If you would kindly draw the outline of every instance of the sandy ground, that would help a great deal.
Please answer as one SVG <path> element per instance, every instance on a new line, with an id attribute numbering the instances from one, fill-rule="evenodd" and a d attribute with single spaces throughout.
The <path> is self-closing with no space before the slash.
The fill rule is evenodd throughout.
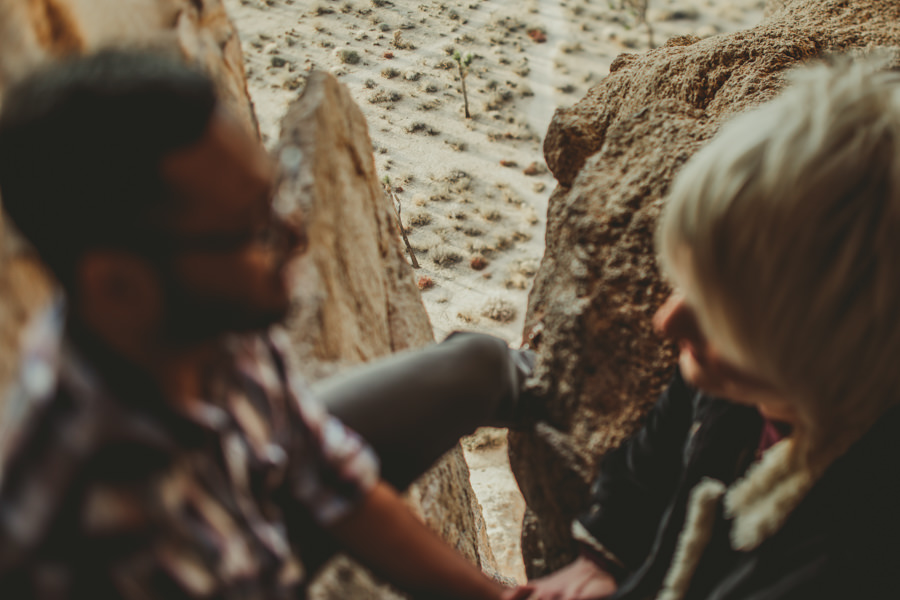
<path id="1" fill-rule="evenodd" d="M 612 60 L 623 52 L 645 52 L 649 46 L 648 27 L 618 0 L 224 0 L 242 38 L 250 89 L 266 144 L 277 141 L 279 120 L 300 92 L 310 69 L 329 70 L 348 86 L 368 119 L 379 175 L 389 183 L 420 267 L 415 273 L 438 340 L 455 329 L 473 329 L 497 335 L 516 345 L 520 342 L 528 291 L 543 251 L 547 199 L 555 184 L 542 159 L 541 141 L 556 107 L 572 104 L 605 75 Z M 465 444 L 475 489 L 483 506 L 494 550 L 503 572 L 521 581 L 524 577 L 518 544 L 518 525 L 525 507 L 508 467 L 504 430 L 484 430 Z M 746 28 L 761 20 L 764 0 L 650 0 L 648 19 L 656 45 L 675 35 L 692 34 L 705 37 Z M 466 119 L 456 52 L 472 58 L 465 80 L 471 117 Z"/>

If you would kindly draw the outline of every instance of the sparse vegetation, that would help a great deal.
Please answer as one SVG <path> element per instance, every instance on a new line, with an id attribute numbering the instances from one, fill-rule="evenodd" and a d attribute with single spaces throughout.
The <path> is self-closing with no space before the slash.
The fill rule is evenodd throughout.
<path id="1" fill-rule="evenodd" d="M 463 258 L 461 254 L 452 247 L 445 245 L 441 245 L 433 249 L 430 254 L 433 262 L 440 266 L 450 266 L 459 263 Z"/>
<path id="2" fill-rule="evenodd" d="M 436 99 L 431 99 L 426 101 L 419 104 L 419 110 L 426 111 L 434 110 L 441 106 L 441 102 Z"/>
<path id="3" fill-rule="evenodd" d="M 458 140 L 452 140 L 448 139 L 443 141 L 454 150 L 458 152 L 463 152 L 467 149 L 467 145 L 464 141 Z"/>
<path id="4" fill-rule="evenodd" d="M 500 323 L 508 323 L 513 321 L 517 315 L 517 309 L 515 305 L 508 300 L 501 298 L 491 298 L 484 306 L 481 312 L 483 316 Z"/>
<path id="5" fill-rule="evenodd" d="M 410 257 L 413 268 L 419 269 L 420 267 L 414 251 L 410 243 L 402 223 L 401 212 L 402 207 L 393 190 L 389 176 L 385 176 L 382 181 L 384 190 L 394 206 L 396 215 L 402 238 L 406 246 L 407 252 Z"/>
<path id="6" fill-rule="evenodd" d="M 426 133 L 431 136 L 438 135 L 440 132 L 432 126 L 426 123 L 422 122 L 414 122 L 406 127 L 406 133 Z"/>
<path id="7" fill-rule="evenodd" d="M 248 80 L 253 92 L 270 93 L 279 101 L 297 96 L 314 70 L 341 74 L 367 118 L 377 176 L 391 175 L 384 188 L 394 201 L 400 237 L 404 238 L 403 259 L 421 264 L 413 279 L 423 291 L 429 311 L 445 301 L 437 326 L 445 329 L 465 304 L 465 318 L 491 331 L 514 319 L 516 310 L 505 312 L 502 299 L 514 304 L 522 318 L 524 293 L 532 284 L 546 216 L 541 208 L 556 184 L 543 161 L 534 112 L 551 109 L 547 101 L 573 102 L 599 80 L 597 57 L 645 50 L 652 32 L 648 18 L 660 29 L 655 38 L 689 31 L 703 37 L 701 25 L 714 32 L 730 30 L 721 23 L 743 12 L 743 7 L 733 10 L 706 9 L 683 9 L 678 2 L 655 2 L 648 14 L 649 0 L 565 0 L 559 7 L 572 21 L 561 26 L 553 21 L 537 0 L 516 5 L 474 1 L 400 3 L 395 0 L 313 0 L 303 6 L 299 0 L 233 0 L 265 10 L 265 4 L 278 6 L 268 18 L 279 16 L 285 4 L 295 5 L 290 19 L 272 20 L 273 29 L 266 33 L 251 32 L 246 41 Z M 271 146 L 278 136 L 274 117 L 265 113 L 261 126 L 263 139 Z M 453 278 L 474 289 L 475 294 L 462 293 Z M 702 11 L 702 23 L 688 23 Z"/>
<path id="8" fill-rule="evenodd" d="M 401 31 L 397 29 L 393 35 L 392 45 L 397 49 L 412 50 L 416 48 L 413 44 L 403 39 Z"/>
<path id="9" fill-rule="evenodd" d="M 472 53 L 468 53 L 463 57 L 458 50 L 454 50 L 453 54 L 453 58 L 457 65 L 461 83 L 461 87 L 464 100 L 464 113 L 466 118 L 471 118 L 469 107 L 466 84 L 466 76 L 474 57 Z"/>
<path id="10" fill-rule="evenodd" d="M 649 5 L 649 0 L 618 0 L 618 4 L 617 8 L 621 10 L 627 10 L 632 13 L 639 24 L 643 24 L 646 28 L 647 32 L 649 48 L 654 48 L 654 43 L 653 38 L 654 34 L 652 26 L 647 17 Z M 610 0 L 611 4 L 614 0 Z"/>
<path id="11" fill-rule="evenodd" d="M 339 59 L 342 64 L 357 64 L 360 62 L 361 58 L 359 54 L 356 50 L 349 48 L 342 48 L 337 51 L 337 55 Z"/>
<path id="12" fill-rule="evenodd" d="M 420 212 L 411 213 L 407 220 L 407 223 L 412 226 L 424 226 L 429 225 L 432 221 L 432 217 L 430 213 L 423 211 L 418 211 Z"/>
<path id="13" fill-rule="evenodd" d="M 381 76 L 387 79 L 392 79 L 400 75 L 400 71 L 393 67 L 385 67 L 381 72 Z"/>
<path id="14" fill-rule="evenodd" d="M 372 104 L 391 103 L 399 101 L 402 97 L 402 95 L 395 91 L 390 91 L 380 90 L 368 97 L 368 102 Z"/>

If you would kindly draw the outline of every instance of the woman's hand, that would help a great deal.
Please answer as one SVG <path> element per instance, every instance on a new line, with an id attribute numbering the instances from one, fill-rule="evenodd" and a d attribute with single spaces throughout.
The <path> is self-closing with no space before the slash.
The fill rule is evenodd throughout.
<path id="1" fill-rule="evenodd" d="M 503 592 L 501 596 L 501 600 L 527 600 L 531 594 L 531 587 L 526 585 L 527 586 L 519 586 L 515 588 L 511 588 Z"/>
<path id="2" fill-rule="evenodd" d="M 580 557 L 566 567 L 546 577 L 532 581 L 526 587 L 532 590 L 528 600 L 601 600 L 610 596 L 617 590 L 617 583 L 613 577 L 586 557 Z"/>

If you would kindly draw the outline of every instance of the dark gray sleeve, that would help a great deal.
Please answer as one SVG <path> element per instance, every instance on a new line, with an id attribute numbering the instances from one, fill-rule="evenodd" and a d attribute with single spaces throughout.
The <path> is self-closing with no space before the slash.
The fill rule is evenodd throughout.
<path id="1" fill-rule="evenodd" d="M 314 391 L 330 412 L 369 442 L 381 459 L 383 477 L 397 488 L 404 488 L 463 437 L 483 425 L 509 426 L 520 419 L 523 383 L 531 371 L 534 356 L 528 351 L 511 349 L 505 341 L 485 334 L 457 332 L 441 343 L 391 356 L 316 384 Z"/>

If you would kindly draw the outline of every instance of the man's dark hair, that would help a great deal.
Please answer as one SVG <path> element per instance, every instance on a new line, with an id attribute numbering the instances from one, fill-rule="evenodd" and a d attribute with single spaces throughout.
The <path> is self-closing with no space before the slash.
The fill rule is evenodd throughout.
<path id="1" fill-rule="evenodd" d="M 75 266 L 84 250 L 103 246 L 129 247 L 165 206 L 170 197 L 160 174 L 160 162 L 166 155 L 201 139 L 217 103 L 211 79 L 174 57 L 133 51 L 111 50 L 58 63 L 30 74 L 10 88 L 0 110 L 0 193 L 8 215 L 66 287 L 72 287 Z"/>

